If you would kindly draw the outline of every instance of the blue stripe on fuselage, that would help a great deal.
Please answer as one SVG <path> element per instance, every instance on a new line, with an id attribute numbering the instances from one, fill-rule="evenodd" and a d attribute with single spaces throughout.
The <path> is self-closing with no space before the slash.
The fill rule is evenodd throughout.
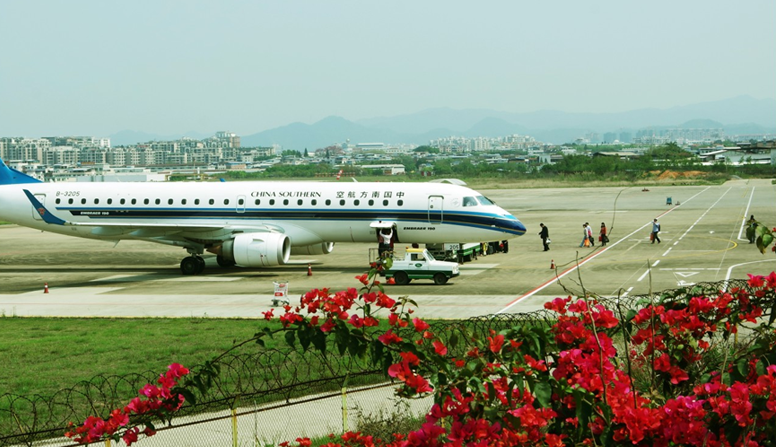
<path id="1" fill-rule="evenodd" d="M 235 208 L 214 208 L 210 209 L 190 208 L 119 208 L 95 207 L 83 208 L 61 207 L 56 210 L 68 211 L 74 216 L 88 217 L 95 220 L 104 219 L 110 220 L 117 219 L 201 219 L 278 220 L 350 220 L 357 221 L 392 220 L 430 223 L 439 223 L 440 213 L 444 224 L 466 226 L 510 233 L 516 235 L 523 235 L 526 230 L 520 221 L 510 215 L 505 216 L 485 213 L 459 213 L 426 211 L 383 210 L 378 213 L 372 211 L 304 209 L 300 210 L 247 209 L 238 213 Z"/>

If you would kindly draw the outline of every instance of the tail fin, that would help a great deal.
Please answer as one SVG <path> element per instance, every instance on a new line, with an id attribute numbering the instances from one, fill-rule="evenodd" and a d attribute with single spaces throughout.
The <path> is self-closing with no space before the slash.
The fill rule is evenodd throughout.
<path id="1" fill-rule="evenodd" d="M 0 158 L 0 185 L 13 184 L 17 184 L 40 183 L 40 180 L 38 180 L 21 172 L 9 167 Z"/>

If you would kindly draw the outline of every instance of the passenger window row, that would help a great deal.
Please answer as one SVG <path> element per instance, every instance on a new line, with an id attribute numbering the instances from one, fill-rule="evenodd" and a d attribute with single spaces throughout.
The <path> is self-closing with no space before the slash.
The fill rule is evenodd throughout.
<path id="1" fill-rule="evenodd" d="M 127 205 L 127 199 L 121 198 L 118 203 L 121 205 Z M 138 199 L 133 198 L 128 201 L 132 205 L 138 204 Z M 241 206 L 245 204 L 245 200 L 241 197 L 236 203 Z M 318 203 L 317 199 L 313 199 L 309 202 L 311 206 L 316 206 Z M 362 202 L 358 199 L 354 199 L 353 206 L 359 206 Z M 79 204 L 87 205 L 87 198 L 81 198 Z M 100 205 L 100 198 L 94 198 L 93 205 Z M 106 205 L 113 205 L 113 198 L 107 198 Z M 141 202 L 145 205 L 151 204 L 150 199 L 146 198 Z M 297 206 L 304 206 L 304 199 L 298 199 Z M 375 206 L 375 201 L 371 199 L 367 201 L 368 206 Z M 389 206 L 390 201 L 386 199 L 382 201 L 382 206 Z M 74 198 L 69 198 L 66 203 L 71 205 L 75 203 Z M 347 203 L 345 199 L 340 199 L 339 204 L 344 207 Z M 153 201 L 155 205 L 161 205 L 161 199 L 158 198 Z M 207 203 L 210 205 L 215 205 L 215 199 L 210 198 Z M 330 207 L 332 200 L 330 199 L 325 199 L 325 205 Z M 187 205 L 187 199 L 180 199 L 180 205 Z M 174 205 L 174 199 L 167 199 L 167 205 Z M 269 199 L 268 203 L 272 206 L 276 203 L 275 199 Z M 55 203 L 58 205 L 62 203 L 62 198 L 56 198 Z M 261 204 L 261 199 L 255 199 L 254 204 L 258 206 Z M 223 199 L 223 205 L 229 205 L 230 199 Z M 289 205 L 289 199 L 283 199 L 283 206 Z M 403 206 L 403 200 L 400 199 L 395 203 L 399 206 Z M 194 199 L 194 205 L 200 205 L 200 199 Z"/>

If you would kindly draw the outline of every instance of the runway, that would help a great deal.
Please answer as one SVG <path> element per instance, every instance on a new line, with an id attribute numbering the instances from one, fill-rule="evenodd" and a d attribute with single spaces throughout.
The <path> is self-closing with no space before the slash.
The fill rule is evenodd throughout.
<path id="1" fill-rule="evenodd" d="M 460 266 L 463 274 L 442 287 L 420 279 L 406 286 L 385 286 L 391 296 L 409 296 L 419 303 L 418 315 L 437 318 L 459 318 L 498 313 L 523 312 L 535 309 L 548 299 L 585 290 L 602 295 L 635 295 L 703 282 L 746 277 L 746 273 L 767 274 L 776 269 L 776 257 L 770 251 L 764 256 L 744 239 L 744 222 L 752 213 L 763 223 L 776 226 L 776 187 L 768 180 L 739 180 L 719 186 L 679 186 L 616 188 L 579 188 L 480 190 L 488 197 L 519 218 L 528 228 L 527 235 L 510 241 L 508 253 L 497 253 Z M 0 225 L 0 314 L 7 316 L 194 317 L 223 317 L 258 318 L 271 306 L 275 282 L 288 282 L 290 301 L 313 288 L 341 289 L 361 286 L 353 277 L 367 271 L 369 244 L 338 244 L 332 254 L 311 259 L 292 258 L 292 264 L 263 270 L 218 267 L 212 257 L 203 276 L 181 276 L 178 265 L 185 251 L 151 243 L 126 241 L 114 244 L 41 232 L 12 225 Z M 595 233 L 603 221 L 610 230 L 610 244 L 605 247 L 580 248 L 583 222 L 589 222 Z M 538 234 L 540 221 L 549 227 L 552 250 L 544 253 Z M 650 244 L 649 234 L 653 217 L 661 222 L 660 244 Z M 307 276 L 307 264 L 312 264 L 313 276 Z M 666 205 L 666 197 L 672 197 L 672 205 Z M 553 261 L 558 271 L 549 269 Z M 49 294 L 42 293 L 48 283 Z"/>

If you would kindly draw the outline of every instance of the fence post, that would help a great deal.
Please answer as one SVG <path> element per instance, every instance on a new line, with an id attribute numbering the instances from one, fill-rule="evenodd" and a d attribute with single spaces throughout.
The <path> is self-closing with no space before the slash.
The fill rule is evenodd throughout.
<path id="1" fill-rule="evenodd" d="M 231 419 L 232 423 L 232 441 L 233 439 L 232 446 L 234 447 L 238 447 L 238 435 L 237 420 L 237 416 L 236 407 L 231 410 L 232 415 Z"/>
<path id="2" fill-rule="evenodd" d="M 342 410 L 343 430 L 343 434 L 348 431 L 348 425 L 347 402 L 347 387 L 343 386 L 341 389 L 342 401 Z"/>
<path id="3" fill-rule="evenodd" d="M 110 447 L 111 445 L 111 439 L 109 438 L 105 440 L 105 445 L 106 447 Z"/>

